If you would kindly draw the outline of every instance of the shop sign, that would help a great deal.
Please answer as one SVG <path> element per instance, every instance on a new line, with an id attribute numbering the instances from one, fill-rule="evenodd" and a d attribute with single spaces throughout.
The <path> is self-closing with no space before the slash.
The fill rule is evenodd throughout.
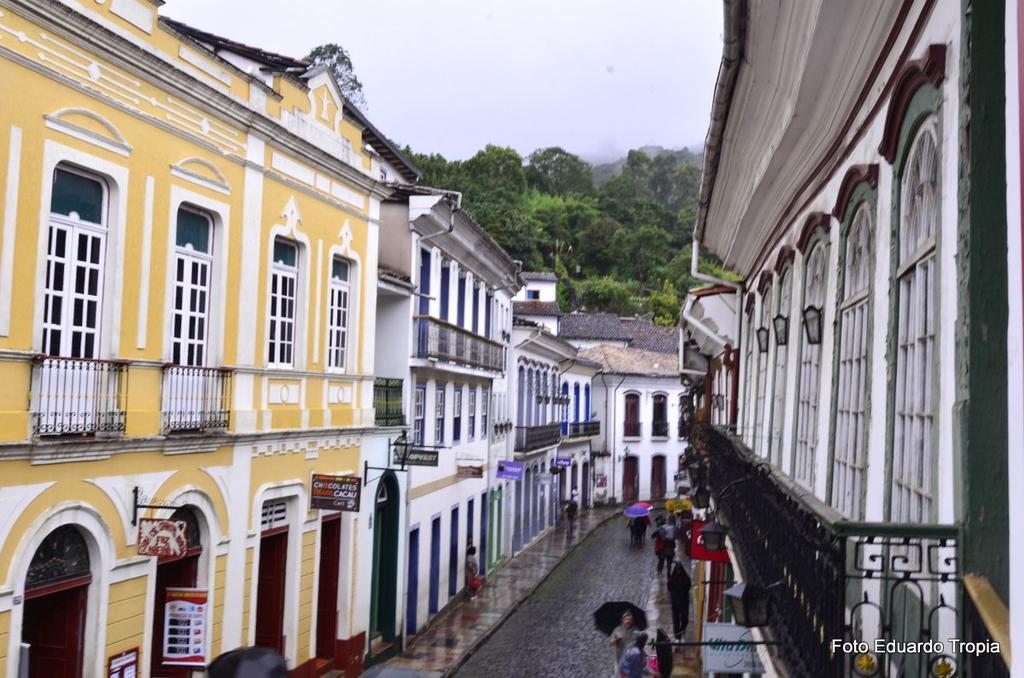
<path id="1" fill-rule="evenodd" d="M 730 562 L 729 559 L 728 551 L 724 549 L 720 551 L 710 551 L 705 548 L 703 544 L 703 539 L 700 533 L 701 528 L 708 524 L 708 521 L 698 520 L 692 520 L 691 535 L 691 558 L 695 560 L 701 560 L 726 563 Z"/>
<path id="2" fill-rule="evenodd" d="M 554 460 L 554 466 L 557 468 L 567 468 L 571 467 L 572 463 L 572 458 L 568 457 L 556 457 Z"/>
<path id="3" fill-rule="evenodd" d="M 167 588 L 165 600 L 165 619 L 162 663 L 166 665 L 193 666 L 205 666 L 206 662 L 205 654 L 207 629 L 206 624 L 206 613 L 208 602 L 208 590 L 192 588 Z"/>
<path id="4" fill-rule="evenodd" d="M 187 530 L 185 521 L 142 518 L 139 522 L 138 542 L 137 554 L 147 556 L 170 557 L 183 557 L 187 549 Z"/>
<path id="5" fill-rule="evenodd" d="M 310 506 L 313 510 L 317 509 L 358 512 L 360 503 L 360 493 L 363 479 L 355 476 L 338 476 L 313 474 L 311 484 L 311 491 Z"/>
<path id="6" fill-rule="evenodd" d="M 764 669 L 758 657 L 755 645 L 742 643 L 743 641 L 756 642 L 751 633 L 751 629 L 734 624 L 716 623 L 706 623 L 704 627 L 704 644 L 702 648 L 702 670 L 707 673 L 742 674 L 746 673 L 759 674 L 763 673 Z"/>
<path id="7" fill-rule="evenodd" d="M 483 466 L 457 466 L 456 477 L 461 478 L 483 478 Z"/>
<path id="8" fill-rule="evenodd" d="M 139 674 L 139 668 L 138 664 L 139 656 L 139 648 L 132 649 L 110 657 L 108 661 L 108 678 L 136 678 Z"/>
<path id="9" fill-rule="evenodd" d="M 595 475 L 595 486 L 598 488 L 607 488 L 607 478 L 606 474 L 599 474 L 601 473 Z"/>
<path id="10" fill-rule="evenodd" d="M 497 468 L 496 477 L 500 479 L 506 479 L 520 481 L 523 479 L 524 471 L 524 466 L 522 462 L 501 460 L 497 462 Z"/>
<path id="11" fill-rule="evenodd" d="M 402 466 L 418 466 L 437 467 L 439 463 L 439 451 L 430 449 L 410 447 L 403 453 L 396 456 L 396 462 Z"/>

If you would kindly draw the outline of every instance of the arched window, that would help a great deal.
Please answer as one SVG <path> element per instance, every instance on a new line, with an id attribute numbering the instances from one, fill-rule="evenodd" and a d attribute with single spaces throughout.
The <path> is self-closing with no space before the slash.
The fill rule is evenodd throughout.
<path id="1" fill-rule="evenodd" d="M 638 437 L 641 435 L 640 416 L 640 396 L 636 393 L 627 393 L 624 400 L 625 404 L 624 411 L 624 431 L 623 435 L 626 437 Z"/>
<path id="2" fill-rule="evenodd" d="M 210 294 L 213 259 L 212 246 L 213 220 L 207 213 L 183 204 L 177 213 L 174 261 L 174 286 L 172 332 L 172 362 L 177 365 L 192 366 L 204 366 L 206 358 L 205 351 L 208 334 Z"/>
<path id="3" fill-rule="evenodd" d="M 26 578 L 25 589 L 29 590 L 91 576 L 89 553 L 86 542 L 80 530 L 72 525 L 64 525 L 50 532 L 37 549 L 31 561 Z"/>
<path id="4" fill-rule="evenodd" d="M 758 355 L 757 387 L 756 394 L 754 420 L 754 449 L 762 456 L 768 456 L 768 436 L 764 426 L 766 392 L 767 388 L 768 364 L 768 351 L 762 351 L 758 346 Z M 772 301 L 770 285 L 762 291 L 761 298 L 760 324 L 757 329 L 768 331 L 771 325 L 771 317 Z"/>
<path id="5" fill-rule="evenodd" d="M 101 320 L 107 227 L 107 192 L 105 184 L 94 176 L 63 165 L 54 169 L 46 257 L 46 273 L 44 293 L 42 351 L 48 355 L 77 358 L 98 358 Z"/>
<path id="6" fill-rule="evenodd" d="M 333 257 L 331 261 L 331 275 L 329 283 L 328 312 L 328 367 L 336 369 L 345 369 L 347 357 L 349 320 L 351 264 L 348 260 L 338 257 Z"/>
<path id="7" fill-rule="evenodd" d="M 896 308 L 895 339 L 896 343 L 894 409 L 892 452 L 892 520 L 900 522 L 925 522 L 931 519 L 933 511 L 934 431 L 937 400 L 933 373 L 936 330 L 936 239 L 939 217 L 938 161 L 935 135 L 932 124 L 927 123 L 921 126 L 914 140 L 900 182 L 900 223 L 898 231 L 898 264 L 895 273 Z"/>
<path id="8" fill-rule="evenodd" d="M 776 314 L 773 318 L 772 334 L 775 338 L 775 355 L 771 427 L 771 435 L 769 456 L 774 464 L 781 465 L 783 457 L 782 442 L 783 427 L 785 420 L 786 388 L 786 377 L 788 364 L 789 332 L 789 317 L 791 312 L 792 276 L 789 267 L 783 269 L 779 275 L 778 291 L 776 299 Z M 779 336 L 779 328 L 784 329 L 785 333 Z M 780 318 L 780 322 L 775 322 L 775 318 Z"/>
<path id="9" fill-rule="evenodd" d="M 818 439 L 818 418 L 820 375 L 820 344 L 808 342 L 802 333 L 799 378 L 799 395 L 796 425 L 795 479 L 809 489 L 813 487 L 815 457 Z M 818 242 L 807 252 L 804 276 L 804 307 L 813 306 L 819 309 L 823 307 L 826 289 L 826 248 L 823 242 Z"/>
<path id="10" fill-rule="evenodd" d="M 578 382 L 573 385 L 573 423 L 579 423 L 580 419 L 580 386 Z"/>
<path id="11" fill-rule="evenodd" d="M 668 437 L 667 400 L 667 395 L 658 393 L 653 396 L 652 423 L 652 431 L 651 435 L 654 437 Z"/>
<path id="12" fill-rule="evenodd" d="M 298 244 L 294 241 L 279 237 L 273 241 L 273 256 L 271 268 L 269 307 L 268 360 L 269 366 L 293 367 L 296 342 L 296 331 L 298 296 L 298 269 L 299 261 Z"/>
<path id="13" fill-rule="evenodd" d="M 591 389 L 590 384 L 585 384 L 584 389 L 584 420 L 588 422 L 591 421 L 592 412 L 591 405 Z"/>
<path id="14" fill-rule="evenodd" d="M 866 402 L 866 387 L 868 376 L 869 311 L 871 242 L 872 226 L 869 205 L 865 201 L 855 212 L 843 249 L 844 263 L 842 268 L 843 286 L 839 315 L 837 400 L 832 489 L 832 505 L 844 514 L 856 520 L 862 519 L 867 447 Z"/>

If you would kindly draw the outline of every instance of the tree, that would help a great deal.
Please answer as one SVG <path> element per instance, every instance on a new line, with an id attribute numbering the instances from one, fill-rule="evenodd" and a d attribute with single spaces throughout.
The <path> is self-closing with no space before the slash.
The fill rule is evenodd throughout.
<path id="1" fill-rule="evenodd" d="M 624 228 L 619 230 L 612 239 L 611 246 L 617 259 L 617 268 L 620 278 L 631 279 L 639 283 L 641 292 L 646 292 L 657 270 L 668 262 L 673 250 L 671 246 L 671 234 L 657 226 L 646 225 L 636 228 Z"/>
<path id="2" fill-rule="evenodd" d="M 654 323 L 664 326 L 676 326 L 681 305 L 679 296 L 673 283 L 665 278 L 660 289 L 651 292 L 646 301 L 646 310 L 652 313 Z"/>
<path id="3" fill-rule="evenodd" d="M 621 315 L 628 315 L 636 312 L 636 305 L 633 299 L 633 291 L 632 287 L 609 276 L 581 280 L 576 286 L 584 308 L 589 311 L 602 311 L 614 313 Z"/>
<path id="4" fill-rule="evenodd" d="M 538 149 L 529 155 L 529 163 L 526 168 L 526 177 L 530 187 L 546 193 L 567 196 L 582 196 L 594 194 L 594 186 L 592 170 L 590 165 L 577 156 L 559 147 L 551 147 L 543 149 Z"/>
<path id="5" fill-rule="evenodd" d="M 314 66 L 324 65 L 329 68 L 337 82 L 342 94 L 349 103 L 354 105 L 361 110 L 365 110 L 368 106 L 363 93 L 363 86 L 355 74 L 353 64 L 349 54 L 343 47 L 334 43 L 327 43 L 313 48 L 304 59 Z"/>
<path id="6" fill-rule="evenodd" d="M 614 219 L 602 213 L 598 218 L 586 226 L 577 235 L 577 250 L 583 272 L 589 275 L 606 275 L 610 273 L 617 259 L 616 253 L 611 246 L 615 234 L 621 229 L 621 225 Z"/>

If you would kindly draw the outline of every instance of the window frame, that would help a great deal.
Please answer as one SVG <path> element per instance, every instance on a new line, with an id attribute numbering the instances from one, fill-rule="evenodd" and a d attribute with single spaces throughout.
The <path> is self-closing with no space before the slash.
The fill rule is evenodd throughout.
<path id="1" fill-rule="evenodd" d="M 797 332 L 796 396 L 792 437 L 792 460 L 790 466 L 790 474 L 801 486 L 813 491 L 816 479 L 817 459 L 821 446 L 821 432 L 819 428 L 821 409 L 822 355 L 828 326 L 825 315 L 828 287 L 830 244 L 827 233 L 819 231 L 810 239 L 802 255 L 799 332 Z M 817 304 L 822 309 L 821 324 L 821 341 L 817 344 L 810 344 L 806 339 L 806 332 L 803 327 L 802 309 L 815 302 L 810 298 L 809 279 L 814 256 L 821 256 L 821 298 Z M 804 426 L 810 426 L 814 429 L 806 430 Z"/>
<path id="2" fill-rule="evenodd" d="M 783 446 L 785 417 L 787 402 L 787 378 L 789 366 L 789 349 L 793 335 L 794 323 L 799 329 L 799 319 L 792 316 L 792 287 L 793 275 L 792 266 L 787 264 L 778 272 L 775 286 L 774 302 L 775 314 L 772 318 L 772 325 L 769 329 L 774 349 L 773 362 L 773 379 L 772 398 L 769 404 L 770 410 L 768 421 L 770 429 L 767 458 L 778 467 L 782 467 L 784 455 Z M 785 345 L 779 345 L 774 326 L 774 317 L 783 314 L 787 319 L 787 336 Z M 788 292 L 788 300 L 784 300 L 784 295 Z"/>
<path id="3" fill-rule="evenodd" d="M 454 384 L 453 389 L 452 409 L 453 413 L 453 424 L 452 439 L 453 445 L 462 441 L 462 412 L 464 392 L 464 385 L 460 384 Z"/>
<path id="4" fill-rule="evenodd" d="M 425 426 L 426 396 L 427 386 L 425 382 L 417 382 L 414 390 L 413 407 L 413 444 L 421 446 L 425 445 Z"/>
<path id="5" fill-rule="evenodd" d="M 169 312 L 171 316 L 170 349 L 170 362 L 176 365 L 194 367 L 204 367 L 210 364 L 211 358 L 209 348 L 211 333 L 211 308 L 213 304 L 214 280 L 217 253 L 215 232 L 217 225 L 214 215 L 207 210 L 188 202 L 183 202 L 178 204 L 175 210 L 175 224 L 173 257 L 171 274 L 172 280 L 171 301 Z M 206 269 L 205 298 L 205 309 L 196 316 L 203 325 L 204 332 L 202 338 L 192 339 L 176 336 L 175 320 L 179 315 L 176 302 L 179 289 L 183 289 L 182 300 L 183 306 L 189 305 L 185 291 L 197 286 L 193 283 L 180 281 L 178 275 L 179 262 L 188 270 L 189 261 Z M 182 210 L 206 218 L 208 225 L 208 252 L 200 252 L 192 248 L 177 245 L 177 232 L 178 218 Z M 177 343 L 186 346 L 190 344 L 198 345 L 202 356 L 198 362 L 188 362 L 180 360 L 175 354 Z M 183 308 L 181 328 L 184 329 L 193 313 Z"/>
<path id="6" fill-rule="evenodd" d="M 339 254 L 330 254 L 328 269 L 326 341 L 327 358 L 326 366 L 329 371 L 343 373 L 348 371 L 351 352 L 351 328 L 353 307 L 352 290 L 352 279 L 356 265 L 354 261 Z M 345 263 L 348 270 L 347 278 L 343 280 L 334 277 L 333 270 L 335 262 Z M 340 309 L 335 307 L 335 295 L 343 295 L 345 305 Z M 335 324 L 338 314 L 344 318 L 340 327 Z M 334 344 L 340 338 L 340 347 Z"/>
<path id="7" fill-rule="evenodd" d="M 447 383 L 438 383 L 435 389 L 434 418 L 435 427 L 434 434 L 435 445 L 443 446 L 445 442 L 445 429 L 447 416 L 446 399 Z"/>
<path id="8" fill-rule="evenodd" d="M 757 455 L 763 458 L 768 457 L 770 435 L 765 435 L 764 429 L 771 424 L 765 421 L 767 401 L 768 364 L 771 353 L 771 342 L 767 351 L 761 352 L 759 346 L 756 352 L 757 356 L 756 390 L 754 396 L 754 443 L 752 447 Z M 774 290 L 774 280 L 757 294 L 760 302 L 759 315 L 760 324 L 757 329 L 771 326 L 772 294 Z"/>
<path id="9" fill-rule="evenodd" d="M 266 309 L 268 321 L 266 342 L 266 358 L 268 369 L 295 369 L 298 363 L 296 354 L 301 340 L 299 333 L 299 309 L 302 301 L 300 293 L 300 276 L 302 261 L 302 247 L 299 241 L 283 235 L 272 235 L 271 242 L 269 281 L 267 291 L 267 305 Z M 292 313 L 290 318 L 279 315 L 275 316 L 274 307 L 274 295 L 281 292 L 274 293 L 276 280 L 287 281 L 289 278 L 293 284 Z M 295 265 L 289 265 L 275 260 L 274 251 L 279 240 L 295 248 Z M 291 334 L 286 346 L 289 350 L 289 360 L 285 361 L 280 360 L 282 342 L 280 338 L 280 326 L 285 323 L 290 324 Z M 280 299 L 276 306 L 280 307 Z M 279 349 L 274 351 L 275 346 Z"/>
<path id="10" fill-rule="evenodd" d="M 467 441 L 473 441 L 476 437 L 476 419 L 477 395 L 478 387 L 474 385 L 467 386 Z"/>

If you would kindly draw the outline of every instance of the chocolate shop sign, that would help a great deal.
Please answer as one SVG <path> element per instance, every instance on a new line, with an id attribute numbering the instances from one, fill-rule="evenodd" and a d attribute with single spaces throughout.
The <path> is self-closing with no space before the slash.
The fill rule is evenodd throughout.
<path id="1" fill-rule="evenodd" d="M 311 498 L 310 503 L 311 509 L 320 509 L 358 512 L 359 508 L 362 479 L 356 476 L 337 476 L 314 474 L 311 483 Z"/>

